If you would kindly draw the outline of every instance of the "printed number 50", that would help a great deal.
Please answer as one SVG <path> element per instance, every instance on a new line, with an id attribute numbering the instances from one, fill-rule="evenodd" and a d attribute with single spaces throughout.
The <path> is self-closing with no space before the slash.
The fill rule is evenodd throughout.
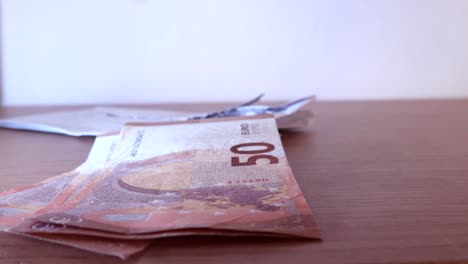
<path id="1" fill-rule="evenodd" d="M 279 163 L 279 159 L 271 155 L 262 154 L 262 153 L 266 153 L 270 152 L 275 149 L 275 146 L 272 144 L 261 142 L 254 142 L 250 143 L 245 143 L 236 145 L 230 148 L 230 152 L 238 154 L 252 154 L 252 156 L 248 157 L 247 162 L 241 162 L 239 157 L 231 157 L 231 166 L 246 166 L 257 165 L 257 160 L 261 159 L 265 159 L 269 160 L 269 164 L 275 164 Z M 247 147 L 264 147 L 260 149 L 246 150 L 241 149 Z M 253 154 L 260 154 L 262 155 L 254 155 Z"/>

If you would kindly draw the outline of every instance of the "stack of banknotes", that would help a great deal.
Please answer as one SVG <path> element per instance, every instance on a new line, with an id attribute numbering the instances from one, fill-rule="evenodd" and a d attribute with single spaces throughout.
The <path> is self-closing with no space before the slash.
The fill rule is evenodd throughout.
<path id="1" fill-rule="evenodd" d="M 150 244 L 153 239 L 165 237 L 195 235 L 246 236 L 265 236 L 319 238 L 319 231 L 315 223 L 310 209 L 295 180 L 285 155 L 275 119 L 272 115 L 203 119 L 150 123 L 127 123 L 119 132 L 102 135 L 97 137 L 86 161 L 75 169 L 38 183 L 0 193 L 0 227 L 2 231 L 79 248 L 95 252 L 124 258 L 141 251 Z"/>
<path id="2" fill-rule="evenodd" d="M 28 130 L 63 134 L 71 136 L 97 136 L 111 132 L 119 131 L 123 125 L 129 122 L 147 122 L 180 121 L 221 117 L 248 116 L 262 114 L 273 114 L 280 129 L 294 129 L 307 127 L 312 123 L 313 115 L 309 108 L 314 98 L 313 96 L 306 97 L 278 106 L 253 105 L 261 99 L 263 95 L 260 95 L 251 100 L 239 105 L 230 108 L 204 113 L 181 111 L 173 111 L 161 109 L 124 108 L 120 107 L 96 107 L 71 110 L 57 111 L 0 119 L 0 127 L 14 129 Z"/>

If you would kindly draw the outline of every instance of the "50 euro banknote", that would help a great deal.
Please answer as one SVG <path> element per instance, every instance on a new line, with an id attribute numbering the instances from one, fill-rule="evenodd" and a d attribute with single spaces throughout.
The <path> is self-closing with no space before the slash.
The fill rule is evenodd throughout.
<path id="1" fill-rule="evenodd" d="M 224 234 L 242 234 L 277 235 L 319 238 L 320 234 L 309 207 L 295 180 L 283 149 L 275 120 L 272 116 L 254 116 L 249 117 L 213 119 L 155 123 L 129 123 L 122 129 L 119 142 L 112 154 L 112 159 L 101 168 L 89 171 L 86 177 L 78 177 L 46 206 L 35 213 L 32 219 L 38 223 L 60 225 L 69 228 L 52 228 L 54 233 L 68 233 L 74 228 L 105 234 L 118 234 L 128 238 L 143 238 L 166 232 L 176 235 L 185 232 Z M 51 232 L 46 230 L 31 230 L 32 233 Z M 23 231 L 28 231 L 26 224 Z"/>
<path id="2" fill-rule="evenodd" d="M 39 210 L 45 207 L 51 202 L 78 177 L 85 175 L 89 172 L 96 172 L 108 162 L 118 136 L 107 136 L 97 138 L 90 153 L 88 158 L 85 163 L 73 170 L 34 184 L 17 188 L 0 193 L 0 230 L 6 232 L 41 240 L 74 247 L 97 253 L 115 256 L 125 258 L 131 255 L 139 252 L 146 248 L 151 242 L 151 240 L 145 239 L 134 241 L 118 239 L 111 237 L 94 237 L 81 233 L 65 234 L 41 232 L 23 232 L 20 227 L 32 222 L 31 216 Z"/>

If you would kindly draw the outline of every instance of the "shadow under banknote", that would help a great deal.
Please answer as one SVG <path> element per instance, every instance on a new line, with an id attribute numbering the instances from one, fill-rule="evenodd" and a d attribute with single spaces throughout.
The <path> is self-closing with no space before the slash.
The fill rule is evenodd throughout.
<path id="1" fill-rule="evenodd" d="M 213 257 L 217 255 L 227 257 L 241 255 L 246 251 L 253 252 L 257 252 L 262 255 L 267 254 L 275 254 L 279 248 L 286 250 L 301 246 L 312 246 L 319 245 L 322 241 L 302 238 L 265 237 L 255 236 L 223 237 L 219 236 L 189 236 L 185 237 L 174 237 L 158 239 L 154 241 L 150 247 L 146 250 L 144 254 L 154 256 L 164 257 L 178 256 L 186 254 L 193 254 L 198 255 L 202 253 L 207 254 Z"/>

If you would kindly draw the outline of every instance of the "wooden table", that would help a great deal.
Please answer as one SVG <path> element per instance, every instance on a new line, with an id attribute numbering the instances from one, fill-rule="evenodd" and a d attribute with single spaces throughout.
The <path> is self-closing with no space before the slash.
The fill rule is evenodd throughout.
<path id="1" fill-rule="evenodd" d="M 317 117 L 315 126 L 304 132 L 284 133 L 282 138 L 287 155 L 300 187 L 311 206 L 323 234 L 323 242 L 264 238 L 213 238 L 191 237 L 158 240 L 145 252 L 129 259 L 128 263 L 363 263 L 468 263 L 468 100 L 448 101 L 320 102 L 313 107 Z M 93 142 L 91 137 L 76 138 L 59 135 L 0 129 L 0 185 L 2 190 L 39 181 L 69 170 L 83 162 Z M 0 263 L 122 263 L 117 259 L 7 234 L 0 234 Z M 4 108 L 0 110 L 0 118 L 60 108 Z M 162 105 L 168 109 L 213 110 L 221 105 Z"/>

